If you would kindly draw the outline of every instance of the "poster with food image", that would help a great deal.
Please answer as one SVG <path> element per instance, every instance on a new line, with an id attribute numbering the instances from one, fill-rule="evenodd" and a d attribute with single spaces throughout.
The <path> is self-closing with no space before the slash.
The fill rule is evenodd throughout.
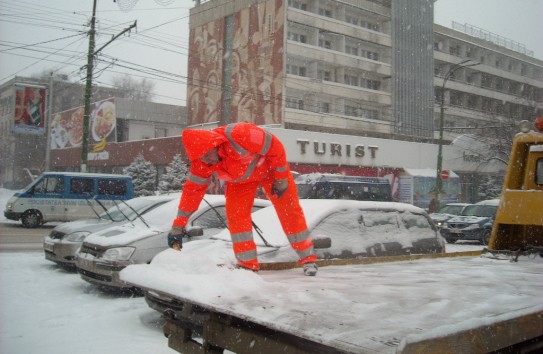
<path id="1" fill-rule="evenodd" d="M 58 149 L 76 147 L 81 146 L 83 141 L 84 111 L 84 107 L 82 106 L 73 109 L 53 114 L 53 118 L 51 124 L 51 149 Z M 116 141 L 115 129 L 116 125 L 115 104 L 113 98 L 91 104 L 91 111 L 89 119 L 89 128 L 88 145 L 90 146 L 99 142 L 109 142 Z"/>
<path id="2" fill-rule="evenodd" d="M 91 115 L 91 134 L 94 143 L 103 141 L 104 139 L 109 142 L 114 141 L 116 136 L 115 132 L 116 124 L 116 114 L 114 98 L 111 98 L 106 100 L 100 101 L 94 104 L 94 108 Z"/>

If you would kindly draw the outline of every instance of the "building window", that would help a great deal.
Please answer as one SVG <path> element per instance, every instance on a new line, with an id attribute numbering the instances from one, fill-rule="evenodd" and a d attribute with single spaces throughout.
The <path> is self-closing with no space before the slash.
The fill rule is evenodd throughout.
<path id="1" fill-rule="evenodd" d="M 306 77 L 306 68 L 304 67 L 295 65 L 287 64 L 286 66 L 286 70 L 288 74 L 289 74 Z"/>
<path id="2" fill-rule="evenodd" d="M 320 112 L 325 113 L 330 113 L 330 104 L 327 102 L 320 102 Z"/>
<path id="3" fill-rule="evenodd" d="M 451 45 L 449 48 L 449 53 L 452 55 L 458 56 L 460 53 L 460 46 L 458 45 Z"/>
<path id="4" fill-rule="evenodd" d="M 125 119 L 117 118 L 116 123 L 116 132 L 117 142 L 124 142 L 129 141 L 129 125 L 127 120 Z"/>
<path id="5" fill-rule="evenodd" d="M 350 116 L 357 116 L 357 107 L 348 105 L 345 105 L 344 111 L 345 115 Z"/>
<path id="6" fill-rule="evenodd" d="M 290 108 L 303 110 L 304 104 L 303 100 L 295 97 L 288 97 L 286 100 L 286 108 Z"/>
<path id="7" fill-rule="evenodd" d="M 329 40 L 319 39 L 319 47 L 321 47 L 327 49 L 331 49 L 331 41 Z"/>
<path id="8" fill-rule="evenodd" d="M 327 9 L 321 8 L 320 9 L 319 7 L 318 12 L 319 15 L 327 17 L 332 18 L 332 11 Z"/>
<path id="9" fill-rule="evenodd" d="M 374 90 L 379 90 L 380 88 L 380 81 L 374 80 L 365 79 L 361 79 L 360 84 L 361 87 L 363 87 Z"/>
<path id="10" fill-rule="evenodd" d="M 344 83 L 348 85 L 354 86 L 358 86 L 359 83 L 358 78 L 358 77 L 351 75 L 344 74 Z"/>
<path id="11" fill-rule="evenodd" d="M 289 0 L 289 6 L 294 8 L 302 10 L 307 11 L 307 4 L 299 1 Z"/>
<path id="12" fill-rule="evenodd" d="M 379 60 L 379 54 L 376 52 L 374 52 L 366 50 L 361 50 L 360 55 L 360 56 L 365 57 L 372 60 Z"/>
<path id="13" fill-rule="evenodd" d="M 288 32 L 287 38 L 289 39 L 287 40 L 291 40 L 302 43 L 307 43 L 307 36 L 305 35 L 292 32 Z"/>
<path id="14" fill-rule="evenodd" d="M 329 71 L 320 70 L 318 73 L 318 78 L 324 81 L 331 81 L 331 72 Z"/>
<path id="15" fill-rule="evenodd" d="M 358 56 L 359 51 L 357 47 L 353 47 L 353 46 L 346 45 L 345 48 L 345 52 L 348 54 Z"/>
<path id="16" fill-rule="evenodd" d="M 354 25 L 358 25 L 359 23 L 359 19 L 356 17 L 351 16 L 347 15 L 346 14 L 346 19 L 345 17 L 346 22 Z"/>

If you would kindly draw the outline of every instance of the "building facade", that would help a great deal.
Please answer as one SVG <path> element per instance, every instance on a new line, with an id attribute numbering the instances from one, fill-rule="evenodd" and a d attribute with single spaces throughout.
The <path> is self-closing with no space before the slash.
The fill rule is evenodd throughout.
<path id="1" fill-rule="evenodd" d="M 71 165 L 66 165 L 69 161 L 73 162 L 74 151 L 78 151 L 81 158 L 81 148 L 71 148 L 67 137 L 58 133 L 63 132 L 67 136 L 67 130 L 54 124 L 67 112 L 82 111 L 85 85 L 55 80 L 53 84 L 53 94 L 49 96 L 51 81 L 31 78 L 15 77 L 0 86 L 0 185 L 12 188 L 21 188 L 46 169 L 54 169 L 78 171 L 82 160 Z M 187 122 L 186 107 L 146 102 L 137 102 L 121 98 L 125 92 L 121 90 L 94 86 L 92 96 L 93 103 L 108 100 L 114 102 L 116 115 L 113 133 L 107 140 L 111 142 L 124 142 L 178 136 Z M 41 87 L 47 94 L 43 115 L 45 119 L 40 132 L 35 132 L 16 129 L 17 123 L 16 112 L 19 112 L 21 103 L 16 95 L 18 86 Z M 111 171 L 117 162 L 108 163 L 108 154 L 104 153 L 95 155 L 94 167 L 98 162 L 104 171 Z M 49 111 L 53 112 L 50 124 L 49 123 Z M 48 100 L 52 97 L 52 103 Z"/>
<path id="2" fill-rule="evenodd" d="M 466 145 L 481 131 L 509 127 L 523 119 L 531 120 L 538 115 L 543 115 L 543 62 L 503 40 L 494 41 L 491 33 L 479 35 L 472 30 L 449 29 L 433 23 L 433 0 L 400 1 L 344 0 L 211 0 L 199 3 L 191 9 L 190 22 L 188 85 L 189 125 L 220 124 L 242 121 L 297 130 L 300 137 L 309 132 L 324 132 L 338 134 L 337 140 L 343 139 L 342 135 L 434 144 L 436 156 L 443 112 L 443 144 L 452 151 L 463 149 L 460 160 L 455 152 L 455 161 L 444 159 L 443 169 L 455 167 L 473 201 L 477 196 L 471 185 L 477 182 L 479 174 L 502 174 L 505 166 L 489 163 L 474 148 L 489 150 L 486 144 Z M 429 158 L 423 165 L 435 169 L 437 159 Z M 399 164 L 394 168 L 419 168 Z M 330 165 L 330 171 L 338 167 Z"/>

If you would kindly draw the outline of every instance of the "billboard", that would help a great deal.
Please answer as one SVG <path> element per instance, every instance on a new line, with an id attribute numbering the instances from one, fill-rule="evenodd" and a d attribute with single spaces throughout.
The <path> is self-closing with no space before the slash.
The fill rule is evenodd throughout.
<path id="1" fill-rule="evenodd" d="M 51 149 L 60 149 L 81 146 L 83 139 L 84 113 L 84 107 L 82 106 L 73 109 L 53 114 L 50 133 Z M 105 147 L 107 142 L 116 142 L 116 111 L 114 98 L 105 99 L 91 104 L 91 112 L 89 122 L 89 135 L 87 140 L 89 145 L 101 143 L 100 146 Z"/>
<path id="2" fill-rule="evenodd" d="M 45 119 L 46 89 L 44 86 L 40 86 L 14 83 L 15 99 L 14 122 L 13 132 L 17 133 L 26 134 L 43 135 L 45 132 Z"/>

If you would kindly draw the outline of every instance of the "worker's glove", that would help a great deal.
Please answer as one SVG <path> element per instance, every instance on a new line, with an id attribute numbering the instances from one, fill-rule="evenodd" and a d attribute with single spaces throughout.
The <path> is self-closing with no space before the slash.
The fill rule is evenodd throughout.
<path id="1" fill-rule="evenodd" d="M 182 244 L 183 238 L 186 234 L 186 230 L 184 227 L 178 226 L 173 226 L 169 233 L 167 238 L 168 240 L 168 245 L 169 247 L 174 249 L 179 250 L 182 248 Z"/>
<path id="2" fill-rule="evenodd" d="M 284 194 L 288 187 L 288 180 L 286 179 L 279 179 L 274 181 L 272 188 L 272 194 L 279 198 Z"/>

